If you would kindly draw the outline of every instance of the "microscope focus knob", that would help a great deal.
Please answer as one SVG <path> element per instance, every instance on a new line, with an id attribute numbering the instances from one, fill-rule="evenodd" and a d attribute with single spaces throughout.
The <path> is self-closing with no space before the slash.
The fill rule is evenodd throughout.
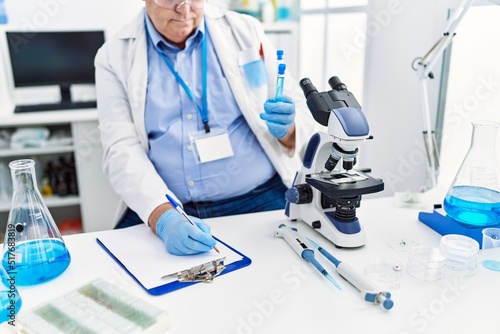
<path id="1" fill-rule="evenodd" d="M 311 203 L 313 198 L 312 187 L 308 184 L 298 184 L 288 189 L 285 193 L 285 197 L 288 202 L 298 204 L 302 204 Z"/>

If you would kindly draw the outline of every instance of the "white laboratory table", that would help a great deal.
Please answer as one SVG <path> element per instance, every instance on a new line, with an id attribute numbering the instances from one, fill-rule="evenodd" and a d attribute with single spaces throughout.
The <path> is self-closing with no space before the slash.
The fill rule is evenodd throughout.
<path id="1" fill-rule="evenodd" d="M 171 315 L 171 327 L 166 333 L 242 334 L 263 333 L 338 333 L 347 334 L 373 333 L 396 334 L 423 333 L 500 333 L 498 322 L 500 307 L 500 273 L 491 271 L 479 266 L 477 273 L 460 284 L 441 281 L 429 282 L 418 280 L 404 271 L 399 289 L 391 289 L 395 306 L 389 311 L 362 300 L 357 290 L 339 277 L 330 263 L 317 255 L 325 267 L 342 286 L 343 292 L 339 291 L 294 252 L 283 239 L 273 237 L 273 233 L 279 224 L 284 222 L 299 229 L 302 234 L 313 238 L 336 257 L 363 272 L 368 260 L 381 257 L 398 260 L 406 266 L 408 253 L 394 249 L 387 244 L 390 238 L 404 236 L 419 240 L 421 244 L 438 245 L 441 236 L 417 220 L 419 209 L 395 208 L 391 198 L 364 199 L 356 213 L 367 234 L 367 245 L 356 249 L 338 249 L 304 223 L 289 221 L 282 211 L 277 211 L 209 219 L 205 220 L 211 225 L 213 234 L 252 259 L 252 265 L 219 277 L 211 284 L 201 283 L 160 296 L 148 295 L 96 242 L 97 232 L 65 236 L 65 241 L 72 257 L 72 262 L 66 271 L 54 280 L 36 286 L 19 288 L 23 301 L 20 315 L 38 304 L 77 288 L 95 278 L 104 278 L 162 308 Z"/>

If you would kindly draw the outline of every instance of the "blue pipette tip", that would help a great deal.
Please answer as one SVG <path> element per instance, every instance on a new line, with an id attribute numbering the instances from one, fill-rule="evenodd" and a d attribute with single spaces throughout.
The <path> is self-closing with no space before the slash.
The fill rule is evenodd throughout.
<path id="1" fill-rule="evenodd" d="M 335 286 L 339 289 L 342 290 L 340 286 L 338 284 L 333 278 L 321 265 L 315 258 L 314 255 L 314 251 L 311 249 L 307 249 L 302 253 L 302 257 L 307 260 L 325 277 Z"/>
<path id="2" fill-rule="evenodd" d="M 309 238 L 306 239 L 323 255 L 331 262 L 336 266 L 334 267 L 338 267 L 338 266 L 341 262 L 323 248 L 320 246 L 315 242 Z"/>
<path id="3" fill-rule="evenodd" d="M 320 247 L 316 242 L 309 238 L 306 239 L 317 249 L 321 248 Z"/>
<path id="4" fill-rule="evenodd" d="M 342 290 L 341 286 L 337 283 L 329 273 L 326 273 L 324 276 L 336 287 L 341 291 L 342 291 Z"/>

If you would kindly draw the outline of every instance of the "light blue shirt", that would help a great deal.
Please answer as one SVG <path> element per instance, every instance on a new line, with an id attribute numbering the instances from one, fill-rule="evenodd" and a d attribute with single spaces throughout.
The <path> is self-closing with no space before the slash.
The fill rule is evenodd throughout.
<path id="1" fill-rule="evenodd" d="M 145 123 L 150 149 L 148 154 L 157 171 L 171 191 L 175 194 L 182 203 L 204 201 L 216 201 L 244 194 L 269 180 L 276 172 L 270 161 L 241 113 L 223 72 L 203 20 L 193 35 L 187 39 L 184 51 L 166 41 L 154 28 L 149 18 L 145 13 L 146 26 L 151 37 L 148 41 L 148 82 L 145 112 Z M 208 120 L 211 128 L 219 126 L 227 128 L 234 156 L 201 164 L 197 162 L 193 153 L 189 137 L 189 133 L 203 130 L 203 124 L 196 105 L 176 79 L 158 53 L 157 48 L 164 54 L 184 81 L 190 88 L 199 106 L 202 106 L 202 61 L 201 42 L 206 37 L 207 57 L 207 78 Z"/>

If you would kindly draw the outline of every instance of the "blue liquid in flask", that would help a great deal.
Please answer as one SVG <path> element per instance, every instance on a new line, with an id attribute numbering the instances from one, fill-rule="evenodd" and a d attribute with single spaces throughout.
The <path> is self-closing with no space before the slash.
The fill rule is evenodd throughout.
<path id="1" fill-rule="evenodd" d="M 448 215 L 463 225 L 470 227 L 483 227 L 500 225 L 500 192 L 483 187 L 465 186 L 454 186 L 449 192 L 444 201 L 444 209 Z"/>
<path id="2" fill-rule="evenodd" d="M 32 240 L 27 242 L 20 243 L 16 245 L 15 254 L 15 259 L 13 262 L 11 257 L 9 263 L 9 252 L 5 252 L 2 264 L 9 275 L 14 277 L 16 284 L 22 286 L 38 284 L 52 279 L 61 274 L 69 265 L 71 259 L 68 251 L 65 245 L 61 240 L 49 238 L 49 239 Z"/>

